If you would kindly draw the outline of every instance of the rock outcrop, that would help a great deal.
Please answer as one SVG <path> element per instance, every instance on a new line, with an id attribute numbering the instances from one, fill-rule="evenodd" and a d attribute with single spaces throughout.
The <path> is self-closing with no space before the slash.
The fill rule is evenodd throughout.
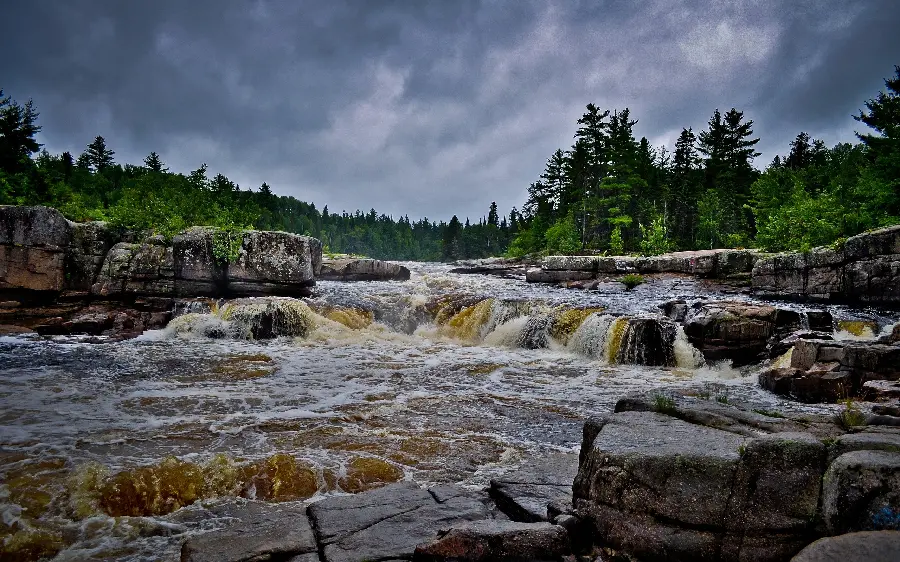
<path id="1" fill-rule="evenodd" d="M 700 251 L 678 252 L 656 256 L 645 257 L 615 256 L 610 257 L 596 256 L 549 256 L 543 259 L 541 267 L 528 270 L 525 279 L 530 282 L 554 283 L 595 279 L 606 275 L 630 273 L 672 273 L 693 275 L 706 278 L 717 278 L 746 279 L 760 255 L 754 250 L 702 250 Z"/>
<path id="2" fill-rule="evenodd" d="M 321 243 L 313 238 L 280 232 L 248 231 L 240 233 L 239 248 L 233 260 L 217 258 L 215 248 L 222 243 L 216 229 L 201 227 L 191 228 L 168 240 L 160 236 L 143 237 L 135 233 L 114 233 L 103 223 L 72 223 L 51 207 L 0 207 L 0 292 L 7 295 L 31 294 L 46 299 L 65 292 L 117 300 L 143 297 L 307 295 L 321 266 Z"/>
<path id="3" fill-rule="evenodd" d="M 805 548 L 796 556 L 792 558 L 790 562 L 894 562 L 900 559 L 900 531 L 871 531 L 852 533 L 819 539 Z"/>
<path id="4" fill-rule="evenodd" d="M 884 449 L 883 429 L 862 432 L 873 437 L 856 440 L 852 445 L 861 449 L 843 453 L 834 448 L 839 427 L 826 419 L 774 417 L 729 405 L 681 397 L 662 399 L 647 396 L 620 401 L 613 415 L 586 424 L 578 474 L 573 485 L 575 514 L 591 524 L 595 544 L 620 550 L 641 560 L 702 561 L 785 561 L 825 533 L 889 529 L 900 520 L 897 477 L 900 452 Z M 866 450 L 876 444 L 881 450 Z"/>
<path id="5" fill-rule="evenodd" d="M 316 277 L 325 280 L 350 281 L 373 281 L 388 280 L 400 281 L 409 280 L 410 272 L 408 268 L 396 263 L 372 259 L 327 259 L 322 261 L 321 270 Z"/>
<path id="6" fill-rule="evenodd" d="M 243 232 L 239 253 L 234 261 L 226 263 L 215 257 L 216 229 L 195 227 L 175 236 L 170 242 L 161 236 L 152 236 L 138 243 L 119 242 L 110 249 L 91 289 L 94 295 L 110 298 L 142 296 L 184 297 L 193 296 L 258 296 L 263 295 L 302 296 L 309 295 L 315 282 L 315 272 L 321 251 L 321 243 L 314 238 L 279 232 L 249 231 Z"/>
<path id="7" fill-rule="evenodd" d="M 754 292 L 763 296 L 793 299 L 897 305 L 900 301 L 900 225 L 852 236 L 842 246 L 835 248 L 824 247 L 816 248 L 807 253 L 790 253 L 777 255 L 758 260 L 752 271 L 752 287 Z"/>
<path id="8" fill-rule="evenodd" d="M 803 318 L 798 312 L 772 306 L 728 301 L 707 303 L 699 302 L 689 307 L 681 300 L 664 304 L 664 311 L 674 319 L 683 318 L 685 333 L 690 343 L 702 352 L 707 361 L 732 360 L 735 365 L 745 365 L 761 360 L 769 355 L 769 350 L 790 335 L 800 330 L 803 324 Z M 825 332 L 831 332 L 832 317 L 828 312 L 808 313 L 806 321 L 815 329 Z"/>
<path id="9" fill-rule="evenodd" d="M 759 384 L 768 390 L 806 402 L 827 402 L 862 395 L 867 381 L 900 381 L 900 345 L 857 341 L 840 341 L 809 339 L 800 339 L 794 344 L 790 366 L 771 368 L 759 374 Z"/>
<path id="10" fill-rule="evenodd" d="M 0 290 L 13 294 L 24 292 L 47 293 L 58 293 L 66 289 L 66 255 L 72 240 L 72 226 L 57 210 L 43 207 L 2 206 L 0 210 Z"/>

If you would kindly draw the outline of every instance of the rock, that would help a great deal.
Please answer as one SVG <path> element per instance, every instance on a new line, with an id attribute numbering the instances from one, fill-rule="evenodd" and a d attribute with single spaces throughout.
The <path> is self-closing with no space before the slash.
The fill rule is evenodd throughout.
<path id="1" fill-rule="evenodd" d="M 371 259 L 348 259 L 328 260 L 322 260 L 321 270 L 317 277 L 324 280 L 353 281 L 372 281 L 389 280 L 401 281 L 410 280 L 410 269 L 396 263 Z"/>
<path id="2" fill-rule="evenodd" d="M 656 256 L 637 258 L 634 262 L 636 269 L 642 273 L 677 273 L 694 275 L 702 277 L 711 277 L 724 278 L 740 274 L 749 274 L 759 256 L 757 250 L 700 250 L 698 251 L 677 252 Z"/>
<path id="3" fill-rule="evenodd" d="M 542 459 L 538 459 L 509 474 L 491 480 L 489 494 L 496 503 L 499 509 L 514 521 L 525 522 L 533 522 L 548 521 L 548 505 L 552 503 L 571 505 L 572 491 L 572 483 L 578 469 L 578 460 L 575 454 L 555 454 Z"/>
<path id="4" fill-rule="evenodd" d="M 777 255 L 758 260 L 752 271 L 752 288 L 758 294 L 780 298 L 848 302 L 861 302 L 875 304 L 887 304 L 900 302 L 900 225 L 852 236 L 846 241 L 842 248 L 817 248 L 806 254 L 793 253 Z"/>
<path id="5" fill-rule="evenodd" d="M 742 365 L 756 362 L 764 357 L 767 348 L 773 339 L 778 340 L 800 328 L 800 314 L 794 311 L 762 305 L 726 301 L 710 303 L 696 302 L 688 312 L 684 326 L 684 331 L 691 344 L 702 352 L 707 361 L 732 360 L 735 365 Z"/>
<path id="6" fill-rule="evenodd" d="M 58 293 L 66 287 L 65 264 L 66 251 L 72 238 L 72 226 L 56 209 L 41 207 L 0 206 L 0 291 L 11 291 L 20 290 L 49 293 Z"/>
<path id="7" fill-rule="evenodd" d="M 65 255 L 66 287 L 69 290 L 89 292 L 97 276 L 109 251 L 117 241 L 117 235 L 109 229 L 105 222 L 88 222 L 84 223 L 71 223 L 72 236 Z"/>
<path id="8" fill-rule="evenodd" d="M 586 428 L 581 463 L 573 488 L 576 512 L 594 527 L 595 542 L 623 551 L 640 559 L 693 560 L 747 560 L 774 561 L 787 559 L 817 537 L 818 505 L 826 455 L 825 445 L 808 433 L 784 432 L 750 438 L 732 432 L 690 423 L 656 412 L 621 411 L 609 417 L 591 442 Z M 703 411 L 688 415 L 682 407 L 685 417 L 704 419 Z"/>
<path id="9" fill-rule="evenodd" d="M 842 454 L 830 465 L 824 478 L 822 506 L 825 523 L 829 533 L 836 534 L 867 530 L 900 530 L 900 452 L 886 451 L 865 451 L 859 450 Z"/>
<path id="10" fill-rule="evenodd" d="M 327 498 L 310 506 L 309 513 L 317 534 L 325 562 L 380 560 L 392 558 L 411 558 L 417 545 L 430 542 L 438 537 L 438 532 L 464 522 L 491 518 L 489 510 L 482 502 L 465 494 L 446 498 L 442 504 L 431 494 L 412 483 L 398 483 L 358 495 Z"/>
<path id="11" fill-rule="evenodd" d="M 221 312 L 217 315 L 191 313 L 176 317 L 168 326 L 172 333 L 216 338 L 227 338 L 243 340 L 260 340 L 278 337 L 305 337 L 314 327 L 313 313 L 303 301 L 284 297 L 241 298 L 228 302 L 220 307 Z"/>
<path id="12" fill-rule="evenodd" d="M 227 515 L 235 519 L 230 527 L 189 538 L 182 546 L 181 562 L 242 562 L 254 560 L 286 559 L 291 556 L 317 555 L 317 544 L 304 507 L 290 507 L 253 501 L 245 507 L 234 510 Z"/>
<path id="13" fill-rule="evenodd" d="M 771 369 L 760 374 L 759 383 L 763 388 L 807 402 L 833 401 L 859 395 L 864 392 L 864 383 L 879 380 L 900 381 L 900 346 L 860 341 L 838 341 L 798 339 L 794 346 L 790 367 Z"/>
<path id="14" fill-rule="evenodd" d="M 864 450 L 877 451 L 876 450 L 900 453 L 900 431 L 876 431 L 866 428 L 865 430 L 855 433 L 849 433 L 837 437 L 829 448 L 829 463 L 845 453 Z"/>
<path id="15" fill-rule="evenodd" d="M 290 296 L 297 295 L 308 296 L 314 283 L 314 269 L 321 256 L 321 244 L 317 239 L 285 233 L 249 231 L 242 233 L 241 251 L 233 262 L 224 264 L 213 255 L 217 231 L 211 228 L 195 227 L 178 234 L 169 242 L 159 236 L 148 237 L 139 243 L 119 242 L 109 250 L 91 291 L 95 295 L 111 298 L 138 296 L 190 297 L 197 296 L 256 296 L 267 295 Z"/>
<path id="16" fill-rule="evenodd" d="M 596 274 L 590 271 L 566 270 L 546 270 L 538 268 L 531 268 L 526 271 L 526 281 L 530 283 L 557 283 L 579 281 L 586 281 L 594 279 Z"/>
<path id="17" fill-rule="evenodd" d="M 792 558 L 790 562 L 895 562 L 900 559 L 900 531 L 872 531 L 852 533 L 819 539 L 805 548 L 796 556 Z"/>
<path id="18" fill-rule="evenodd" d="M 571 552 L 567 531 L 561 526 L 545 523 L 527 523 L 507 521 L 483 520 L 458 525 L 453 527 L 437 540 L 429 544 L 417 546 L 412 560 L 427 562 L 464 561 L 478 562 L 523 561 L 542 561 L 559 560 Z"/>

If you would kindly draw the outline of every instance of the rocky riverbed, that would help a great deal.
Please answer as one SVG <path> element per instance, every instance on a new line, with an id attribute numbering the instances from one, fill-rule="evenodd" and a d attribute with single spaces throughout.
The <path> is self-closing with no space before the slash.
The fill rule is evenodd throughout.
<path id="1" fill-rule="evenodd" d="M 0 532 L 4 560 L 249 560 L 477 559 L 641 556 L 645 559 L 781 560 L 820 536 L 890 527 L 896 523 L 894 445 L 897 414 L 897 313 L 888 302 L 764 300 L 747 283 L 758 254 L 661 257 L 645 275 L 647 282 L 629 290 L 611 273 L 586 291 L 527 281 L 521 264 L 391 264 L 360 260 L 322 261 L 317 241 L 282 233 L 241 233 L 240 250 L 228 263 L 215 258 L 215 230 L 195 229 L 169 239 L 110 232 L 103 224 L 77 225 L 43 208 L 0 208 L 0 323 L 6 336 L 0 336 Z M 766 463 L 784 468 L 764 474 Z"/>

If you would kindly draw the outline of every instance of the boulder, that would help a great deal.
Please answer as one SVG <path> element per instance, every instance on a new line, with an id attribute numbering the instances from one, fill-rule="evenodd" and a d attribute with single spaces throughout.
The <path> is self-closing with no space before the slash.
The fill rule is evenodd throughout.
<path id="1" fill-rule="evenodd" d="M 57 210 L 45 207 L 0 206 L 0 291 L 23 291 L 45 293 L 60 293 L 66 286 L 66 253 L 72 238 L 72 226 Z"/>
<path id="2" fill-rule="evenodd" d="M 771 418 L 771 425 L 756 428 L 740 420 L 754 421 L 751 413 L 727 404 L 689 404 L 681 400 L 665 405 L 667 414 L 650 411 L 623 411 L 626 406 L 641 407 L 647 403 L 638 397 L 617 405 L 617 412 L 602 422 L 586 424 L 579 469 L 573 486 L 575 511 L 593 527 L 595 544 L 602 544 L 641 559 L 733 561 L 743 560 L 778 561 L 789 558 L 820 535 L 819 501 L 827 457 L 826 447 L 818 438 L 806 432 L 776 430 L 799 426 L 794 420 Z M 776 433 L 760 434 L 773 428 Z"/>
<path id="3" fill-rule="evenodd" d="M 160 236 L 152 236 L 138 243 L 121 242 L 114 245 L 107 254 L 102 267 L 91 290 L 94 295 L 110 298 L 128 298 L 136 296 L 164 296 L 168 297 L 215 296 L 309 295 L 314 284 L 314 272 L 321 255 L 321 243 L 316 239 L 287 233 L 252 231 L 243 232 L 240 250 L 234 262 L 225 263 L 215 257 L 218 232 L 213 228 L 195 227 L 182 232 L 169 241 Z"/>
<path id="4" fill-rule="evenodd" d="M 571 486 L 578 469 L 578 457 L 573 454 L 556 454 L 530 462 L 516 471 L 491 480 L 489 494 L 496 503 L 499 509 L 514 521 L 527 522 L 535 522 L 548 521 L 548 505 L 553 504 L 571 506 L 572 490 Z"/>
<path id="5" fill-rule="evenodd" d="M 637 258 L 634 262 L 636 269 L 642 273 L 677 273 L 694 275 L 702 277 L 712 277 L 723 278 L 745 274 L 749 274 L 759 256 L 757 250 L 700 250 L 696 251 L 677 252 L 655 256 Z"/>
<path id="6" fill-rule="evenodd" d="M 885 450 L 874 451 L 858 450 L 842 454 L 830 465 L 824 478 L 822 506 L 825 523 L 830 534 L 838 534 L 863 530 L 900 530 L 900 452 Z"/>
<path id="7" fill-rule="evenodd" d="M 322 260 L 321 267 L 317 277 L 324 280 L 351 281 L 404 281 L 410 279 L 410 272 L 408 268 L 396 263 L 372 259 L 345 259 L 329 260 Z"/>
<path id="8" fill-rule="evenodd" d="M 780 339 L 801 328 L 801 317 L 798 312 L 769 306 L 738 302 L 725 301 L 709 303 L 699 302 L 694 304 L 687 313 L 684 326 L 685 333 L 692 345 L 702 352 L 707 361 L 732 360 L 735 365 L 742 365 L 755 362 L 766 356 L 766 351 L 771 341 Z"/>
<path id="9" fill-rule="evenodd" d="M 860 395 L 865 392 L 864 386 L 866 382 L 879 380 L 894 381 L 900 380 L 900 345 L 877 343 L 862 341 L 840 341 L 809 339 L 798 339 L 795 344 L 789 368 L 773 368 L 759 374 L 759 383 L 763 388 L 807 402 L 826 402 Z"/>
<path id="10" fill-rule="evenodd" d="M 320 543 L 323 562 L 345 562 L 371 560 L 410 559 L 418 545 L 431 542 L 437 538 L 439 532 L 468 521 L 491 519 L 490 511 L 481 501 L 466 493 L 436 495 L 407 482 L 387 486 L 358 495 L 333 497 L 311 504 L 309 514 Z"/>
<path id="11" fill-rule="evenodd" d="M 872 531 L 852 533 L 819 539 L 805 548 L 801 552 L 791 559 L 791 562 L 895 562 L 900 559 L 900 531 Z"/>
<path id="12" fill-rule="evenodd" d="M 594 279 L 596 274 L 590 271 L 570 270 L 546 270 L 538 268 L 531 268 L 526 271 L 526 281 L 532 283 L 558 283 L 578 281 L 586 281 Z"/>
<path id="13" fill-rule="evenodd" d="M 230 510 L 228 514 L 231 524 L 226 528 L 191 537 L 182 545 L 181 562 L 243 562 L 251 560 L 285 560 L 294 556 L 309 556 L 298 560 L 318 560 L 318 549 L 313 530 L 307 518 L 305 506 L 298 507 L 251 502 L 245 506 Z"/>
<path id="14" fill-rule="evenodd" d="M 566 529 L 561 526 L 547 523 L 528 523 L 492 520 L 484 520 L 455 525 L 433 543 L 417 546 L 412 560 L 426 562 L 443 562 L 458 561 L 485 562 L 518 561 L 547 561 L 560 560 L 571 551 Z"/>

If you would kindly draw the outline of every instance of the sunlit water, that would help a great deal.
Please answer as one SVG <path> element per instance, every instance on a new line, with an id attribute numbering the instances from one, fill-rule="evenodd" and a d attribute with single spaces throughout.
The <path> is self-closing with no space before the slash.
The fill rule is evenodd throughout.
<path id="1" fill-rule="evenodd" d="M 810 407 L 784 402 L 756 388 L 755 367 L 739 371 L 727 365 L 696 365 L 696 353 L 679 332 L 673 347 L 677 362 L 671 367 L 622 366 L 610 361 L 622 344 L 613 314 L 657 314 L 657 305 L 672 298 L 748 299 L 694 280 L 673 277 L 654 281 L 629 292 L 612 285 L 602 292 L 572 291 L 514 280 L 449 274 L 446 265 L 408 264 L 414 273 L 410 282 L 319 283 L 319 296 L 309 300 L 317 327 L 307 337 L 260 342 L 213 339 L 167 330 L 148 333 L 134 341 L 102 344 L 66 339 L 0 338 L 0 535 L 9 554 L 61 551 L 55 559 L 176 560 L 185 535 L 223 524 L 214 498 L 237 496 L 275 501 L 301 500 L 336 493 L 353 493 L 397 479 L 479 486 L 532 457 L 552 451 L 577 451 L 584 416 L 608 413 L 623 394 L 657 388 L 715 383 L 732 397 L 797 410 Z M 834 308 L 835 315 L 865 321 L 857 330 L 864 337 L 897 319 L 877 312 Z M 551 315 L 560 329 L 545 329 Z"/>

